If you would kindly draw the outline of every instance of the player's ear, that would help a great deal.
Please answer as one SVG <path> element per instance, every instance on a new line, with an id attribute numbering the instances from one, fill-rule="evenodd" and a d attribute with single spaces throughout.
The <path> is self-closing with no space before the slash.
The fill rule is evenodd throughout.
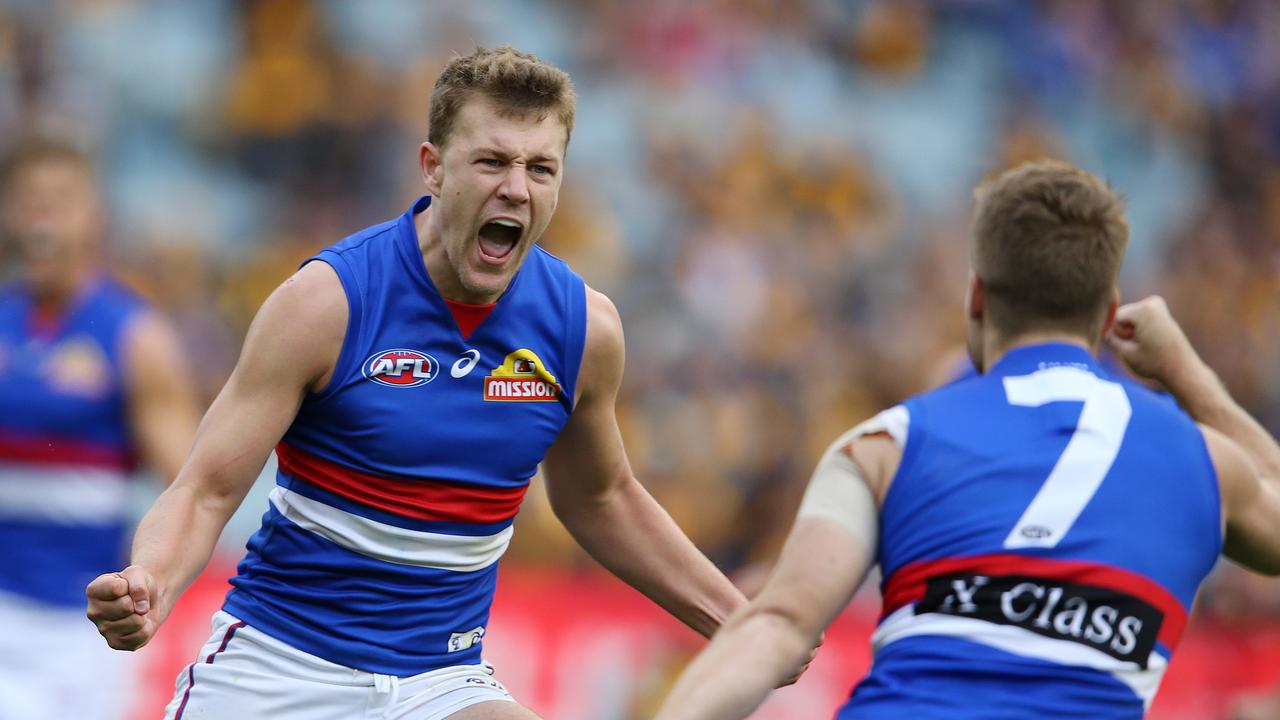
<path id="1" fill-rule="evenodd" d="M 981 279 L 971 269 L 969 277 L 969 284 L 965 302 L 966 318 L 974 320 L 979 320 L 983 317 L 985 310 L 985 288 Z"/>
<path id="2" fill-rule="evenodd" d="M 420 169 L 424 183 L 428 192 L 435 197 L 440 197 L 443 178 L 443 164 L 441 148 L 430 142 L 424 142 L 420 147 Z"/>

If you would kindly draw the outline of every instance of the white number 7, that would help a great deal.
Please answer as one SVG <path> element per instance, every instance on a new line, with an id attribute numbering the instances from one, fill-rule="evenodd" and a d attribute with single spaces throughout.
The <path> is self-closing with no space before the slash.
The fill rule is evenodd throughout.
<path id="1" fill-rule="evenodd" d="M 1046 480 L 1004 541 L 1004 548 L 1054 547 L 1067 533 L 1098 489 L 1111 467 L 1119 450 L 1131 416 L 1131 407 L 1126 392 L 1119 384 L 1101 379 L 1086 370 L 1068 366 L 1055 366 L 1028 375 L 1004 378 L 1004 389 L 1010 405 L 1035 407 L 1054 402 L 1083 401 L 1084 405 L 1074 433 Z"/>

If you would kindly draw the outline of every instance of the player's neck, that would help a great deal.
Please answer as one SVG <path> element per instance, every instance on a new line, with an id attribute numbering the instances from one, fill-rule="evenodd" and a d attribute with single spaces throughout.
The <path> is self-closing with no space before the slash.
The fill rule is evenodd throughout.
<path id="1" fill-rule="evenodd" d="M 986 368 L 994 367 L 1007 353 L 1018 348 L 1047 343 L 1058 343 L 1074 345 L 1086 350 L 1092 355 L 1096 355 L 1097 349 L 1096 344 L 1091 344 L 1082 336 L 1060 331 L 1035 331 L 1020 334 L 1011 338 L 1003 338 L 989 332 L 984 339 L 984 364 Z"/>
<path id="2" fill-rule="evenodd" d="M 62 314 L 81 296 L 92 280 L 95 274 L 90 267 L 82 266 L 71 269 L 63 276 L 43 282 L 29 283 L 28 287 L 35 311 L 43 315 L 58 316 Z"/>

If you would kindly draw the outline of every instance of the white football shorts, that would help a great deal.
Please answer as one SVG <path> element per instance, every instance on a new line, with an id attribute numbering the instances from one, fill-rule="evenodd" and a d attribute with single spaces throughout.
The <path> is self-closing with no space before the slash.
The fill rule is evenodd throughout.
<path id="1" fill-rule="evenodd" d="M 339 665 L 296 649 L 249 626 L 222 610 L 213 615 L 213 632 L 195 660 L 177 677 L 175 694 L 165 711 L 165 720 L 441 720 L 469 706 L 486 701 L 515 701 L 493 675 L 493 668 L 486 663 L 445 668 L 413 676 L 401 677 L 371 673 Z"/>
<path id="2" fill-rule="evenodd" d="M 83 608 L 73 609 L 47 606 L 16 595 L 0 592 L 0 720 L 62 720 L 66 718 L 89 718 L 113 720 L 126 716 L 123 707 L 132 693 L 133 654 L 112 650 L 86 617 Z"/>

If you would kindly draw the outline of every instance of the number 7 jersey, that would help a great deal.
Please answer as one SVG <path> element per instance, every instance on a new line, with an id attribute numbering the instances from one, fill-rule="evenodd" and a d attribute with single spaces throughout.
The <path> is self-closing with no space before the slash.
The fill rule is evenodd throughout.
<path id="1" fill-rule="evenodd" d="M 1221 509 L 1216 474 L 1198 426 L 1169 400 L 1138 386 L 1113 380 L 1083 348 L 1065 344 L 1042 344 L 1013 349 L 990 371 L 912 399 L 882 414 L 881 421 L 903 446 L 902 462 L 883 501 L 878 559 L 883 573 L 884 610 L 873 640 L 875 661 L 839 718 L 1015 718 L 1042 717 L 1140 718 L 1148 707 L 1185 626 L 1197 588 L 1216 562 L 1222 543 Z"/>

